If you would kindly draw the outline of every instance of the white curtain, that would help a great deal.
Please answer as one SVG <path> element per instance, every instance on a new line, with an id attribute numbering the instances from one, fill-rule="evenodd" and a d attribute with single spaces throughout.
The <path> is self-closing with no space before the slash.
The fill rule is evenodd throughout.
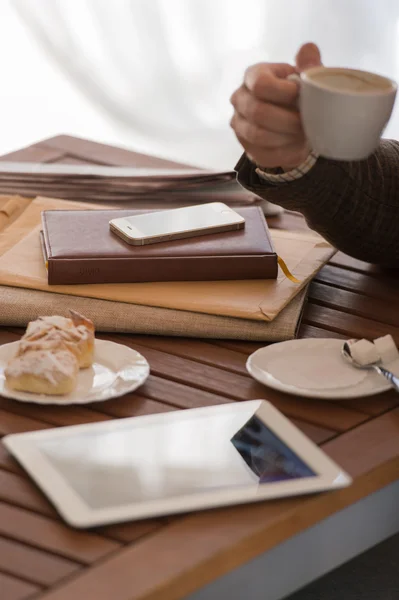
<path id="1" fill-rule="evenodd" d="M 232 166 L 241 151 L 228 126 L 231 111 L 228 98 L 240 81 L 247 65 L 259 61 L 292 61 L 298 47 L 303 41 L 314 40 L 321 46 L 326 63 L 356 66 L 370 69 L 393 76 L 398 76 L 398 30 L 399 0 L 259 0 L 11 0 L 19 16 L 27 24 L 49 56 L 89 100 L 94 110 L 100 111 L 113 125 L 125 145 L 195 164 L 223 168 Z"/>

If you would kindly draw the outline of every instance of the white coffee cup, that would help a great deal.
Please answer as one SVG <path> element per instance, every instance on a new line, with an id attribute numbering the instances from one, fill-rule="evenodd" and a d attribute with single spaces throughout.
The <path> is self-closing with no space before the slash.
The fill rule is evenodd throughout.
<path id="1" fill-rule="evenodd" d="M 300 89 L 299 106 L 304 130 L 314 152 L 326 158 L 347 161 L 366 159 L 377 148 L 382 133 L 390 118 L 394 104 L 398 85 L 388 78 L 365 71 L 351 69 L 317 66 L 302 72 L 300 76 L 290 76 L 299 80 Z"/>

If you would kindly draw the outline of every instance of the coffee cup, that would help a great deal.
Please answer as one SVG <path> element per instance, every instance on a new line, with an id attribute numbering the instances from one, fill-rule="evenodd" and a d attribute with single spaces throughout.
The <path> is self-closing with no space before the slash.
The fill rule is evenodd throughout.
<path id="1" fill-rule="evenodd" d="M 304 130 L 314 152 L 326 158 L 347 161 L 361 160 L 367 158 L 377 147 L 382 134 L 390 118 L 394 104 L 398 85 L 388 78 L 368 72 L 354 69 L 317 66 L 302 72 L 299 77 L 295 75 L 290 77 L 298 80 L 300 88 L 299 99 L 299 107 Z"/>

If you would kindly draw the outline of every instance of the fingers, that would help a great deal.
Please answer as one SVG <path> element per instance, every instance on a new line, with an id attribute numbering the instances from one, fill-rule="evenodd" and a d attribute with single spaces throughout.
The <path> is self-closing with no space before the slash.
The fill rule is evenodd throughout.
<path id="1" fill-rule="evenodd" d="M 296 56 L 296 61 L 297 71 L 301 72 L 307 69 L 315 66 L 319 66 L 322 64 L 321 59 L 320 51 L 318 47 L 313 43 L 305 43 L 299 50 Z"/>
<path id="2" fill-rule="evenodd" d="M 296 83 L 286 78 L 297 71 L 292 66 L 285 64 L 267 64 L 263 63 L 252 66 L 246 71 L 243 84 L 230 98 L 235 110 L 234 115 L 230 123 L 238 139 L 252 160 L 263 167 L 268 168 L 280 167 L 291 168 L 298 165 L 306 159 L 309 149 L 302 127 L 297 107 L 298 88 Z"/>
<path id="3" fill-rule="evenodd" d="M 238 113 L 236 111 L 231 120 L 230 124 L 236 133 L 238 137 L 246 143 L 255 146 L 271 148 L 277 148 L 283 145 L 288 145 L 296 142 L 298 135 L 296 134 L 283 134 L 279 132 L 274 132 L 254 124 L 250 122 Z"/>
<path id="4" fill-rule="evenodd" d="M 291 135 L 295 135 L 302 132 L 302 128 L 299 114 L 296 110 L 292 110 L 267 102 L 261 101 L 257 98 L 253 96 L 245 86 L 242 86 L 232 95 L 231 102 L 237 113 L 243 117 L 251 124 L 272 132 Z"/>
<path id="5" fill-rule="evenodd" d="M 309 152 L 304 135 L 302 131 L 298 134 L 287 134 L 275 133 L 255 125 L 249 122 L 235 111 L 230 123 L 239 141 L 248 154 L 257 164 L 271 168 L 279 166 L 294 166 L 298 165 L 305 160 Z"/>
<path id="6" fill-rule="evenodd" d="M 289 106 L 295 103 L 298 91 L 296 84 L 294 82 L 287 80 L 288 76 L 295 73 L 295 69 L 291 66 L 287 64 L 271 64 L 259 63 L 248 68 L 244 76 L 244 84 L 251 93 L 256 97 L 261 100 Z"/>

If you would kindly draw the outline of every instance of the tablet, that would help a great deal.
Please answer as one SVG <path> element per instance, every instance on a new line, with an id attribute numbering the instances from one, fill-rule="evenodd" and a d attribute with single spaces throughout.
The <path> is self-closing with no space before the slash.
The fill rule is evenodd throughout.
<path id="1" fill-rule="evenodd" d="M 261 400 L 237 403 L 46 430 L 6 436 L 2 441 L 49 498 L 66 521 L 74 527 L 87 527 L 227 505 L 265 500 L 338 488 L 350 484 L 351 478 L 273 406 Z"/>

